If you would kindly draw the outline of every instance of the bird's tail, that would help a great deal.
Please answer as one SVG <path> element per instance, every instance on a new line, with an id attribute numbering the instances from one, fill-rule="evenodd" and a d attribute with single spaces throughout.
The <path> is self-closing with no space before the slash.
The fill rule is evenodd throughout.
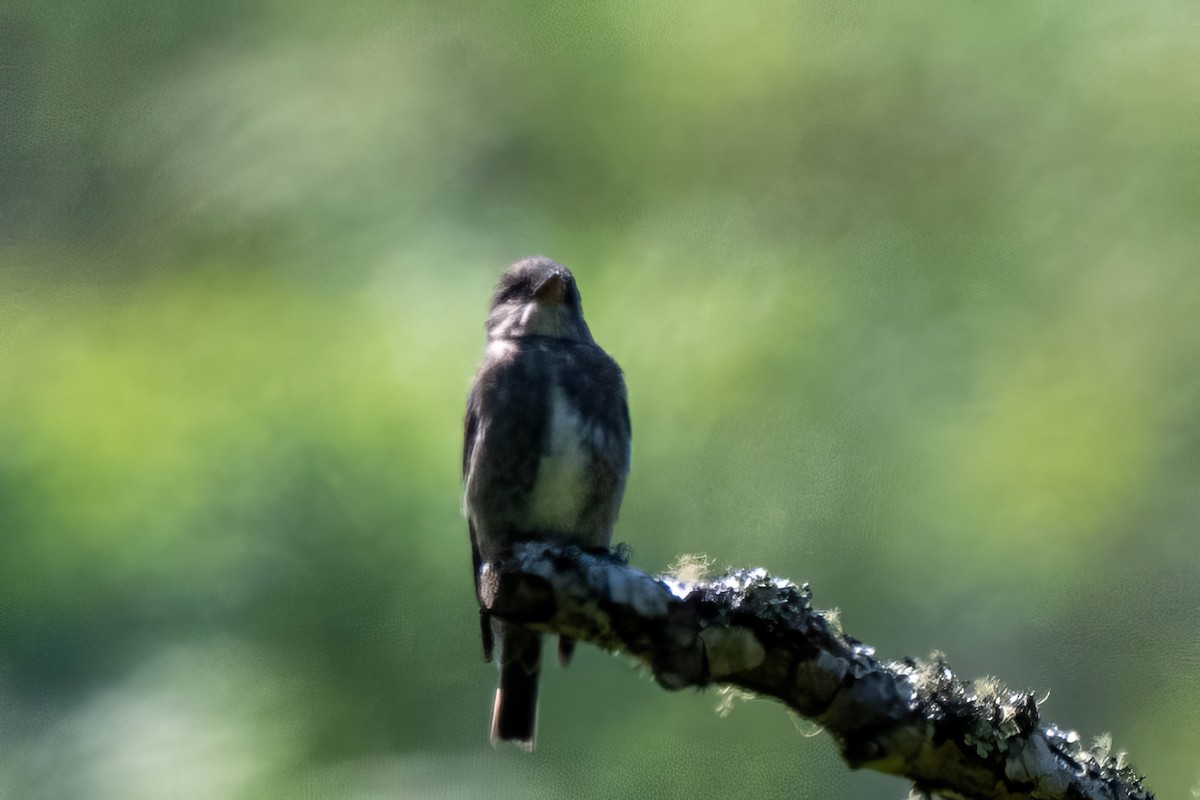
<path id="1" fill-rule="evenodd" d="M 514 741 L 528 751 L 533 750 L 536 727 L 538 684 L 540 665 L 541 635 L 517 625 L 497 621 L 496 641 L 500 652 L 500 679 L 493 710 L 490 738 L 493 744 L 502 741 Z"/>

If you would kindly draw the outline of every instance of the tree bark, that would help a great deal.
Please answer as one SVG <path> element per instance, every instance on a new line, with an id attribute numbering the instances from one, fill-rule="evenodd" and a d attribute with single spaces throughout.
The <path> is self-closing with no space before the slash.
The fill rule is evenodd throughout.
<path id="1" fill-rule="evenodd" d="M 993 681 L 960 681 L 937 653 L 926 663 L 910 658 L 894 661 L 876 661 L 873 649 L 842 633 L 811 605 L 810 587 L 771 577 L 762 569 L 741 570 L 713 579 L 690 582 L 646 574 L 629 566 L 619 554 L 605 550 L 586 550 L 554 540 L 531 540 L 518 545 L 505 559 L 482 566 L 480 600 L 487 612 L 543 631 L 562 634 L 631 656 L 648 666 L 661 686 L 673 690 L 721 683 L 778 699 L 831 734 L 850 768 L 867 768 L 911 779 L 916 793 L 951 798 L 1021 800 L 1143 800 L 1154 797 L 1123 757 L 1081 747 L 1078 735 L 1042 722 L 1034 695 L 1009 691 Z"/>

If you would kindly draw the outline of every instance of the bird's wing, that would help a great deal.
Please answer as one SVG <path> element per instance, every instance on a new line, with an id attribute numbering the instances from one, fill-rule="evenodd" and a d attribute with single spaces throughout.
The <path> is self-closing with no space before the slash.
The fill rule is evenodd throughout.
<path id="1" fill-rule="evenodd" d="M 464 482 L 467 480 L 470 467 L 471 456 L 474 449 L 479 420 L 478 397 L 477 387 L 473 385 L 468 396 L 466 413 L 464 421 L 464 435 L 462 459 L 462 478 Z"/>
<path id="2" fill-rule="evenodd" d="M 468 480 L 479 427 L 479 401 L 477 388 L 473 385 L 468 397 L 466 413 L 464 421 L 464 436 L 462 460 L 462 478 L 465 486 Z M 480 591 L 480 571 L 482 564 L 474 523 L 468 513 L 468 526 L 472 555 L 474 583 L 477 599 Z M 489 615 L 481 608 L 480 613 L 480 620 L 485 660 L 491 662 L 494 648 L 493 635 Z"/>

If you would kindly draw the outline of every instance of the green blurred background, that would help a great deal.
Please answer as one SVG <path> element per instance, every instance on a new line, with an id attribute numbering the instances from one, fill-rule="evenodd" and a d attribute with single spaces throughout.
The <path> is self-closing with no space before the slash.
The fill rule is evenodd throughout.
<path id="1" fill-rule="evenodd" d="M 745 702 L 718 717 L 719 692 L 667 694 L 626 660 L 583 647 L 571 669 L 547 668 L 538 752 L 493 751 L 485 737 L 496 673 L 480 657 L 458 476 L 462 410 L 492 284 L 511 259 L 544 252 L 576 271 L 594 334 L 627 372 L 634 426 L 634 464 L 617 539 L 632 544 L 635 565 L 661 571 L 686 552 L 812 582 L 818 606 L 841 609 L 844 627 L 889 658 L 941 649 L 966 678 L 989 674 L 1044 695 L 1046 718 L 1127 751 L 1163 798 L 1187 797 L 1200 782 L 1200 556 L 1199 8 L 1190 0 L 969 3 L 697 2 L 537 3 L 116 0 L 64 3 L 0 1 L 0 796 L 11 798 L 705 797 L 900 798 L 901 780 L 844 769 L 827 737 L 768 701 Z"/>

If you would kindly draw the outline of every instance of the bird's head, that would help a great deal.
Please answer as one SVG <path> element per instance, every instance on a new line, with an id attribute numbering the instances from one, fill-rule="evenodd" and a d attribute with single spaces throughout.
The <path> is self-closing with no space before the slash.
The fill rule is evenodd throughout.
<path id="1" fill-rule="evenodd" d="M 490 340 L 500 340 L 535 335 L 590 342 L 592 337 L 583 317 L 580 297 L 573 275 L 567 268 L 548 258 L 539 256 L 524 259 L 511 265 L 499 282 L 494 293 L 486 326 Z"/>

